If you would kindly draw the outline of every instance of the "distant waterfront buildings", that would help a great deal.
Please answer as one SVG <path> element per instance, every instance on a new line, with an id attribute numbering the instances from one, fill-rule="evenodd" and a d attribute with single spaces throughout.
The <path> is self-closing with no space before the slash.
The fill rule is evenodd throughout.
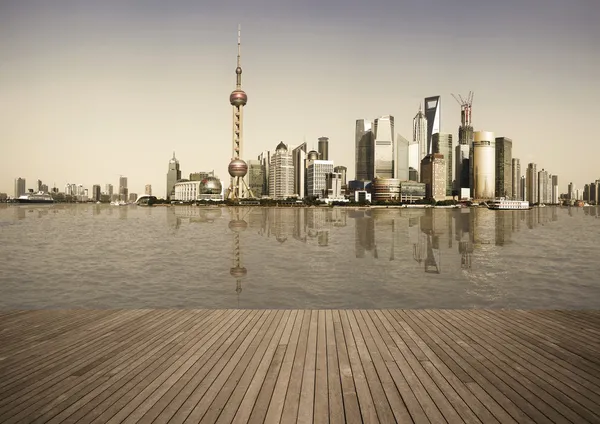
<path id="1" fill-rule="evenodd" d="M 119 196 L 120 200 L 127 201 L 128 197 L 128 184 L 127 177 L 123 176 L 120 176 L 119 181 Z"/>
<path id="2" fill-rule="evenodd" d="M 439 154 L 443 155 L 446 168 L 446 196 L 452 196 L 453 188 L 453 170 L 452 135 L 450 134 L 438 132 L 432 136 L 433 152 Z"/>
<path id="3" fill-rule="evenodd" d="M 260 161 L 261 160 L 248 160 L 248 172 L 247 177 L 248 181 L 248 185 L 253 194 L 258 198 L 262 197 L 265 193 L 263 192 L 264 176 L 264 168 Z"/>
<path id="4" fill-rule="evenodd" d="M 306 183 L 307 161 L 307 144 L 305 142 L 292 150 L 292 155 L 294 170 L 294 194 L 303 199 L 306 195 Z M 319 148 L 323 150 L 318 155 L 328 155 L 328 147 L 327 145 L 328 141 L 326 137 L 321 137 L 319 140 Z"/>
<path id="5" fill-rule="evenodd" d="M 175 152 L 173 152 L 173 157 L 169 161 L 167 176 L 166 199 L 169 200 L 174 193 L 174 189 L 175 183 L 181 179 L 181 173 L 179 161 L 175 158 Z"/>
<path id="6" fill-rule="evenodd" d="M 263 151 L 258 157 L 258 159 L 261 164 L 263 176 L 262 196 L 269 196 L 269 182 L 271 154 L 270 151 Z M 255 195 L 259 196 L 258 194 Z"/>
<path id="7" fill-rule="evenodd" d="M 146 184 L 145 187 L 145 195 L 152 196 L 152 186 L 150 184 Z"/>
<path id="8" fill-rule="evenodd" d="M 93 185 L 92 190 L 92 199 L 97 202 L 100 201 L 101 197 L 101 186 L 99 185 Z"/>
<path id="9" fill-rule="evenodd" d="M 114 188 L 112 184 L 106 184 L 105 187 L 105 194 L 112 198 L 114 190 Z"/>
<path id="10" fill-rule="evenodd" d="M 508 198 L 513 195 L 512 156 L 512 139 L 505 137 L 497 137 L 495 140 L 495 170 L 496 184 L 495 191 L 496 197 L 503 197 Z"/>
<path id="11" fill-rule="evenodd" d="M 14 197 L 17 198 L 26 193 L 26 179 L 20 177 L 15 179 Z"/>
<path id="12" fill-rule="evenodd" d="M 347 167 L 343 166 L 335 166 L 334 168 L 334 172 L 337 173 L 339 173 L 341 177 L 341 183 L 343 188 L 345 188 L 347 185 Z"/>
<path id="13" fill-rule="evenodd" d="M 433 149 L 432 138 L 433 134 L 439 133 L 441 130 L 441 96 L 432 96 L 424 99 L 425 109 L 425 115 L 427 123 L 427 154 L 433 153 Z"/>

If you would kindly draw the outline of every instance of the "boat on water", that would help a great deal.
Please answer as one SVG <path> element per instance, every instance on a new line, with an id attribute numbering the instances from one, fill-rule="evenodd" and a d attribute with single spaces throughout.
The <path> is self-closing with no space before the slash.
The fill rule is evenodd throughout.
<path id="1" fill-rule="evenodd" d="M 110 205 L 115 206 L 126 206 L 127 204 L 126 202 L 121 200 L 122 201 L 114 201 L 110 203 Z"/>
<path id="2" fill-rule="evenodd" d="M 47 193 L 41 191 L 36 193 L 27 193 L 22 195 L 15 200 L 19 203 L 32 204 L 49 204 L 55 202 L 51 195 Z"/>
<path id="3" fill-rule="evenodd" d="M 532 209 L 528 201 L 514 200 L 507 199 L 503 197 L 487 202 L 488 209 L 495 210 L 525 210 Z"/>

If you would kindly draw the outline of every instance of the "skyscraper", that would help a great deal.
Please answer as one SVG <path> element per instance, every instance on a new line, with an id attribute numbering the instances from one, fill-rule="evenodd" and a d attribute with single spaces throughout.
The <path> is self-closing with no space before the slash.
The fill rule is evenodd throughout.
<path id="1" fill-rule="evenodd" d="M 497 137 L 495 140 L 495 164 L 496 186 L 495 191 L 496 197 L 508 197 L 512 196 L 513 190 L 512 183 L 513 185 L 512 170 L 512 141 L 510 138 L 502 137 Z"/>
<path id="2" fill-rule="evenodd" d="M 334 173 L 339 173 L 341 177 L 341 182 L 342 188 L 346 188 L 345 187 L 347 184 L 347 167 L 343 166 L 338 166 L 334 167 Z"/>
<path id="3" fill-rule="evenodd" d="M 105 194 L 109 195 L 112 199 L 113 191 L 114 189 L 112 184 L 106 184 L 105 187 Z"/>
<path id="4" fill-rule="evenodd" d="M 319 137 L 318 140 L 318 149 L 320 160 L 329 160 L 328 147 L 329 140 L 328 137 Z M 304 150 L 306 153 L 306 148 Z"/>
<path id="5" fill-rule="evenodd" d="M 426 198 L 438 201 L 445 200 L 447 183 L 446 182 L 447 173 L 445 160 L 442 154 L 434 153 L 423 158 L 421 166 L 422 173 L 421 174 L 422 183 L 424 183 L 426 187 Z"/>
<path id="6" fill-rule="evenodd" d="M 518 200 L 525 200 L 521 198 L 521 190 L 520 186 L 521 180 L 521 175 L 520 160 L 517 158 L 512 158 L 512 193 L 511 195 L 513 199 Z"/>
<path id="7" fill-rule="evenodd" d="M 478 199 L 493 199 L 495 196 L 495 149 L 492 143 L 494 139 L 494 134 L 486 131 L 479 131 L 474 133 L 473 154 L 472 158 L 473 180 L 473 198 Z"/>
<path id="8" fill-rule="evenodd" d="M 374 169 L 373 173 L 375 178 L 395 178 L 396 172 L 396 160 L 395 155 L 396 153 L 394 135 L 394 116 L 387 115 L 379 118 L 375 119 L 373 128 L 374 144 Z"/>
<path id="9" fill-rule="evenodd" d="M 128 199 L 128 186 L 127 177 L 123 176 L 120 176 L 119 181 L 119 199 L 125 201 L 129 200 Z"/>
<path id="10" fill-rule="evenodd" d="M 175 152 L 173 152 L 173 157 L 170 159 L 169 164 L 167 176 L 166 199 L 169 200 L 174 194 L 174 187 L 177 181 L 181 179 L 181 172 L 179 162 L 175 156 Z"/>
<path id="11" fill-rule="evenodd" d="M 275 199 L 285 199 L 294 195 L 294 169 L 292 153 L 284 143 L 280 142 L 270 159 L 269 178 L 269 196 Z"/>
<path id="12" fill-rule="evenodd" d="M 300 198 L 304 198 L 306 195 L 306 173 L 307 145 L 305 141 L 299 146 L 293 149 L 292 153 L 294 168 L 294 193 Z M 322 136 L 319 140 L 319 147 L 321 148 L 322 139 L 328 139 Z M 324 149 L 324 154 L 327 154 L 327 145 Z"/>
<path id="13" fill-rule="evenodd" d="M 362 119 L 356 121 L 355 142 L 355 146 L 356 150 L 355 154 L 356 166 L 356 180 L 361 181 L 372 181 L 374 177 L 374 138 L 372 128 L 372 123 L 368 120 Z"/>
<path id="14" fill-rule="evenodd" d="M 534 163 L 529 163 L 527 168 L 526 177 L 526 185 L 527 199 L 531 205 L 538 203 L 537 191 L 537 165 Z"/>
<path id="15" fill-rule="evenodd" d="M 241 29 L 238 25 L 238 48 L 236 74 L 236 89 L 230 94 L 230 103 L 233 108 L 233 127 L 232 158 L 228 167 L 228 171 L 231 177 L 231 182 L 227 192 L 227 198 L 237 200 L 242 198 L 253 197 L 253 193 L 249 191 L 244 178 L 247 174 L 248 168 L 247 164 L 241 159 L 243 156 L 243 113 L 244 107 L 247 103 L 247 95 L 242 89 L 241 46 Z"/>
<path id="16" fill-rule="evenodd" d="M 248 185 L 253 194 L 257 197 L 261 197 L 263 195 L 264 173 L 264 168 L 260 160 L 248 160 Z"/>
<path id="17" fill-rule="evenodd" d="M 17 198 L 26 193 L 26 180 L 20 177 L 16 179 L 15 178 L 14 198 Z"/>
<path id="18" fill-rule="evenodd" d="M 427 154 L 433 153 L 432 137 L 434 133 L 439 133 L 441 128 L 441 96 L 433 96 L 425 98 L 425 115 L 427 122 Z"/>
<path id="19" fill-rule="evenodd" d="M 265 196 L 269 196 L 269 181 L 270 169 L 271 155 L 270 151 L 263 151 L 258 157 L 262 167 L 263 176 L 262 195 Z M 260 194 L 256 194 L 257 196 Z"/>
<path id="20" fill-rule="evenodd" d="M 151 196 L 152 194 L 152 186 L 150 184 L 146 184 L 145 187 L 145 195 Z"/>
<path id="21" fill-rule="evenodd" d="M 417 113 L 413 119 L 413 142 L 418 144 L 418 156 L 417 160 L 418 164 L 417 171 L 420 176 L 420 172 L 421 160 L 428 154 L 427 135 L 427 126 L 428 122 L 427 119 L 422 111 L 421 105 L 419 105 L 419 109 Z"/>
<path id="22" fill-rule="evenodd" d="M 443 155 L 445 161 L 446 171 L 446 196 L 452 196 L 453 188 L 453 159 L 452 138 L 452 134 L 442 133 L 437 133 L 432 135 L 433 152 Z"/>
<path id="23" fill-rule="evenodd" d="M 101 193 L 101 189 L 100 185 L 93 185 L 92 190 L 92 199 L 97 202 L 100 201 Z"/>

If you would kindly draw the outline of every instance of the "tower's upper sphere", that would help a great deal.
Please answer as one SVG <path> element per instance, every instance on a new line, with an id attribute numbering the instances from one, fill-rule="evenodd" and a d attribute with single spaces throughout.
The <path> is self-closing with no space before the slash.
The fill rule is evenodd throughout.
<path id="1" fill-rule="evenodd" d="M 247 173 L 248 167 L 246 163 L 242 160 L 240 159 L 235 159 L 230 162 L 230 163 L 228 167 L 228 171 L 231 177 L 244 177 Z"/>
<path id="2" fill-rule="evenodd" d="M 230 101 L 231 105 L 236 106 L 242 106 L 246 105 L 247 101 L 247 97 L 246 93 L 242 90 L 240 89 L 236 89 L 231 93 L 230 97 Z"/>
<path id="3" fill-rule="evenodd" d="M 228 225 L 229 229 L 233 231 L 234 232 L 242 232 L 246 230 L 248 226 L 247 222 L 244 220 L 231 220 Z"/>

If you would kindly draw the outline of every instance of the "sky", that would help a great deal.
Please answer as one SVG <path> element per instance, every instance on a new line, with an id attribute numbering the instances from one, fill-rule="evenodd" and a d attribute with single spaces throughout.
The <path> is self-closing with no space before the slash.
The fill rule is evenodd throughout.
<path id="1" fill-rule="evenodd" d="M 473 127 L 513 139 L 513 156 L 520 158 L 523 170 L 529 161 L 559 177 L 559 189 L 564 192 L 570 180 L 578 187 L 599 178 L 600 143 L 595 142 L 591 127 L 600 117 L 600 3 L 596 0 L 420 0 L 412 3 L 393 0 L 222 0 L 218 1 L 178 0 L 0 0 L 0 191 L 13 195 L 15 177 L 27 178 L 27 188 L 33 188 L 37 179 L 63 190 L 65 183 L 117 185 L 120 174 L 128 177 L 130 192 L 143 193 L 145 184 L 151 184 L 155 195 L 164 195 L 169 160 L 175 151 L 185 177 L 192 172 L 212 170 L 225 181 L 232 148 L 232 109 L 228 99 L 235 86 L 238 23 L 242 26 L 243 87 L 249 98 L 244 114 L 244 159 L 254 159 L 264 150 L 273 150 L 280 141 L 316 149 L 318 136 L 330 137 L 330 157 L 338 165 L 348 166 L 349 177 L 354 177 L 354 132 L 356 119 L 372 119 L 389 114 L 395 117 L 396 133 L 412 139 L 412 120 L 425 96 L 442 96 L 441 131 L 457 135 L 461 109 L 450 93 L 464 95 L 473 90 Z"/>

